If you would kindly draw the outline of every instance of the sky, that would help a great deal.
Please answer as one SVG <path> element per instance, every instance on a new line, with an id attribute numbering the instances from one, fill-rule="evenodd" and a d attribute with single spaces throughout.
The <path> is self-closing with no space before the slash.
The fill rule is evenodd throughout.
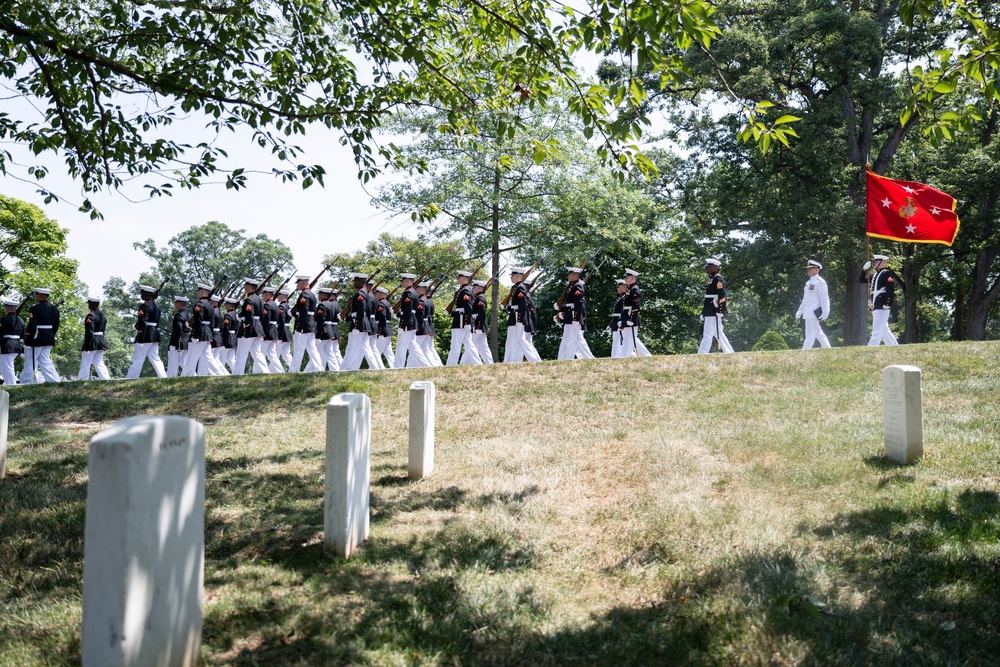
<path id="1" fill-rule="evenodd" d="M 83 199 L 79 185 L 67 176 L 59 161 L 49 157 L 43 162 L 51 167 L 45 182 L 46 186 L 65 200 L 46 205 L 35 184 L 0 175 L 0 193 L 36 204 L 69 231 L 69 256 L 79 261 L 78 277 L 88 286 L 88 294 L 99 293 L 110 276 L 123 277 L 128 284 L 153 263 L 131 244 L 151 238 L 161 247 L 173 236 L 192 226 L 215 220 L 253 236 L 264 233 L 279 239 L 292 250 L 297 268 L 304 273 L 319 272 L 323 255 L 360 249 L 383 232 L 408 235 L 411 228 L 408 218 L 391 219 L 371 206 L 370 196 L 360 184 L 351 149 L 340 145 L 337 134 L 317 125 L 298 143 L 306 149 L 301 162 L 322 165 L 327 170 L 326 187 L 314 186 L 304 191 L 299 183 L 284 183 L 269 174 L 251 174 L 248 188 L 238 191 L 226 190 L 223 184 L 208 184 L 194 190 L 180 190 L 172 196 L 131 202 L 120 193 L 108 193 L 90 197 L 105 219 L 95 220 L 76 210 Z M 236 167 L 251 164 L 270 169 L 265 156 L 254 147 L 233 137 L 226 146 Z M 39 162 L 18 154 L 21 164 Z M 375 193 L 369 181 L 369 192 Z"/>

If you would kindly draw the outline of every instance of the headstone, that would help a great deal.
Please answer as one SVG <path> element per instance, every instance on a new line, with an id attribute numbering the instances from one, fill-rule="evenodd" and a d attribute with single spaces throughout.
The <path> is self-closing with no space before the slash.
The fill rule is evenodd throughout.
<path id="1" fill-rule="evenodd" d="M 122 420 L 95 435 L 90 442 L 84 549 L 82 655 L 83 667 L 196 667 L 201 644 L 204 557 L 205 454 L 203 425 L 193 420 L 175 416 L 161 417 L 134 417 Z"/>
<path id="2" fill-rule="evenodd" d="M 0 479 L 3 479 L 5 475 L 5 470 L 7 446 L 9 410 L 9 394 L 5 391 L 0 391 Z"/>
<path id="3" fill-rule="evenodd" d="M 358 393 L 342 393 L 332 397 L 327 406 L 327 428 L 324 512 L 324 540 L 326 549 L 347 559 L 369 536 L 371 402 L 368 396 Z"/>
<path id="4" fill-rule="evenodd" d="M 418 480 L 427 477 L 433 472 L 434 462 L 435 384 L 431 381 L 417 381 L 410 385 L 409 434 L 408 476 L 411 480 Z"/>
<path id="5" fill-rule="evenodd" d="M 884 428 L 884 444 L 886 457 L 896 462 L 904 464 L 921 458 L 923 450 L 921 370 L 915 366 L 896 365 L 884 368 L 882 375 L 882 385 Z"/>

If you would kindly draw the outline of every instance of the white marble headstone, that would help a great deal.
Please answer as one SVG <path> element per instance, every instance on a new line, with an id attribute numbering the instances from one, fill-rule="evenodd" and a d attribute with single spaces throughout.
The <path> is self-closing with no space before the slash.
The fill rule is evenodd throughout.
<path id="1" fill-rule="evenodd" d="M 408 475 L 411 480 L 423 479 L 433 473 L 434 461 L 435 396 L 435 384 L 431 381 L 417 381 L 410 385 Z"/>
<path id="2" fill-rule="evenodd" d="M 906 463 L 921 459 L 923 450 L 921 370 L 915 366 L 895 365 L 884 368 L 882 375 L 883 415 L 884 419 L 884 444 L 886 456 L 897 463 Z"/>
<path id="3" fill-rule="evenodd" d="M 204 564 L 205 451 L 203 426 L 194 420 L 175 416 L 159 417 L 134 417 L 119 421 L 94 436 L 90 442 L 84 549 L 82 658 L 84 667 L 196 667 L 201 643 Z"/>
<path id="4" fill-rule="evenodd" d="M 6 460 L 8 431 L 9 409 L 9 394 L 5 391 L 0 391 L 0 479 L 4 479 Z"/>
<path id="5" fill-rule="evenodd" d="M 324 541 L 326 549 L 346 559 L 368 538 L 370 521 L 370 465 L 371 401 L 367 395 L 359 393 L 342 393 L 332 397 L 327 406 L 326 461 L 324 500 Z"/>

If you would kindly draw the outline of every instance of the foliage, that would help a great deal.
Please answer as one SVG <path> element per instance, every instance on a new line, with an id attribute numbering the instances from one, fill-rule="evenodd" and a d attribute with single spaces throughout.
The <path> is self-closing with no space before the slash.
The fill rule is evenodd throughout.
<path id="1" fill-rule="evenodd" d="M 221 175 L 230 189 L 247 186 L 247 165 L 230 164 L 219 137 L 236 130 L 278 160 L 273 173 L 285 180 L 301 180 L 303 187 L 324 182 L 324 168 L 297 162 L 302 149 L 293 142 L 315 124 L 336 131 L 353 150 L 363 181 L 379 170 L 379 160 L 396 158 L 394 145 L 377 145 L 373 136 L 388 115 L 399 108 L 429 107 L 444 110 L 451 132 L 468 137 L 478 132 L 474 112 L 508 103 L 512 96 L 527 106 L 544 106 L 554 89 L 571 89 L 573 111 L 600 140 L 597 150 L 616 164 L 649 169 L 634 141 L 640 137 L 645 119 L 634 112 L 649 93 L 640 79 L 628 84 L 597 85 L 584 82 L 575 71 L 571 56 L 582 49 L 600 53 L 614 46 L 667 82 L 684 72 L 677 50 L 707 49 L 718 32 L 712 20 L 713 8 L 706 0 L 676 0 L 647 4 L 610 0 L 581 10 L 547 0 L 510 2 L 386 0 L 375 5 L 343 1 L 277 0 L 215 4 L 201 1 L 77 2 L 31 0 L 0 17 L 0 31 L 7 47 L 0 56 L 0 79 L 19 99 L 0 119 L 0 137 L 38 154 L 58 154 L 86 193 L 121 187 L 137 177 L 153 195 L 169 195 L 175 187 L 192 188 Z M 189 118 L 205 121 L 205 140 L 193 145 L 177 141 L 173 130 Z M 36 165 L 26 170 L 43 188 L 47 169 Z M 9 151 L 0 153 L 0 169 L 15 169 L 16 161 Z M 98 214 L 87 199 L 81 209 Z M 630 113 L 615 117 L 617 108 Z"/>
<path id="2" fill-rule="evenodd" d="M 781 335 L 774 331 L 766 331 L 752 347 L 752 351 L 765 351 L 788 350 L 789 346 Z"/>

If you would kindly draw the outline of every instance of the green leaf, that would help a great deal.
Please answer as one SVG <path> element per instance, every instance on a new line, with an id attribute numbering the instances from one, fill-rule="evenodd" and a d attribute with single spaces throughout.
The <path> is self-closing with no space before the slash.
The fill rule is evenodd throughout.
<path id="1" fill-rule="evenodd" d="M 802 118 L 792 115 L 787 114 L 782 116 L 774 122 L 775 126 L 783 124 L 798 121 Z"/>

